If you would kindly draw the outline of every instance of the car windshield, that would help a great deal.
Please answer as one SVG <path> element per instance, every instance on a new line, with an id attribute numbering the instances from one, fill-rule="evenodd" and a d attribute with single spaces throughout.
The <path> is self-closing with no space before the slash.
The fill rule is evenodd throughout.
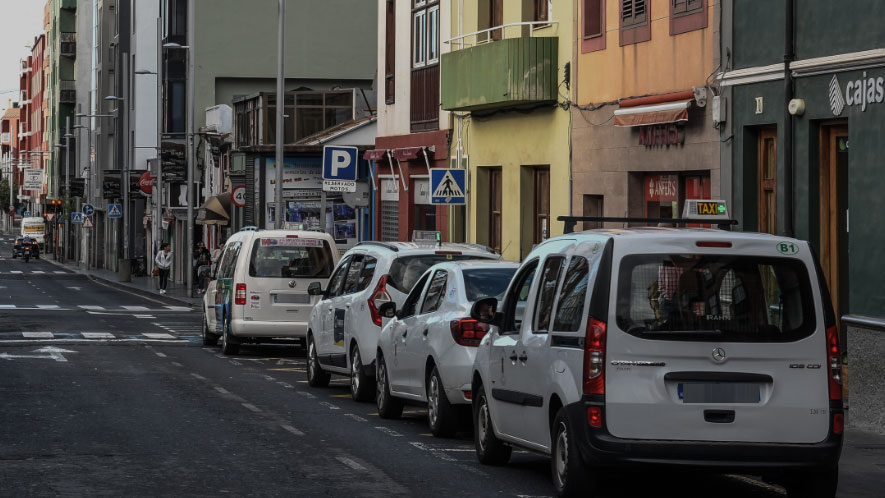
<path id="1" fill-rule="evenodd" d="M 329 278 L 333 266 L 330 246 L 322 239 L 274 237 L 256 239 L 254 243 L 249 268 L 250 277 L 269 278 Z"/>
<path id="2" fill-rule="evenodd" d="M 393 287 L 403 293 L 408 293 L 424 272 L 432 266 L 439 263 L 449 261 L 458 261 L 474 259 L 483 259 L 476 255 L 446 254 L 433 253 L 413 256 L 406 256 L 398 258 L 393 262 L 389 271 L 389 278 L 388 282 Z"/>
<path id="3" fill-rule="evenodd" d="M 711 340 L 737 342 L 788 342 L 798 340 L 813 333 L 815 326 L 814 302 L 807 269 L 800 260 L 784 258 L 674 254 L 629 255 L 621 261 L 618 279 L 617 304 L 617 324 L 626 333 L 648 339 L 675 340 Z"/>
<path id="4" fill-rule="evenodd" d="M 486 297 L 494 297 L 501 300 L 512 278 L 516 271 L 516 268 L 486 268 L 482 269 L 471 269 L 463 271 L 467 297 L 468 301 L 473 302 Z"/>

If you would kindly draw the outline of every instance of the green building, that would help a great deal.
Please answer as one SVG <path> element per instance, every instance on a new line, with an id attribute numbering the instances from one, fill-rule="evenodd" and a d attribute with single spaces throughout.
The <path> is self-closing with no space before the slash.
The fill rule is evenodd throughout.
<path id="1" fill-rule="evenodd" d="M 46 131 L 48 135 L 47 139 L 50 149 L 57 151 L 50 156 L 49 169 L 47 173 L 48 198 L 63 198 L 63 190 L 65 170 L 65 162 L 64 149 L 52 148 L 56 144 L 64 145 L 67 119 L 70 118 L 71 127 L 75 126 L 74 114 L 76 99 L 76 86 L 77 0 L 49 0 L 48 8 L 49 18 L 47 37 L 49 62 L 48 66 L 47 85 L 49 93 L 48 125 Z M 70 173 L 72 178 L 78 175 L 73 168 Z M 73 162 L 75 158 L 72 151 L 69 156 Z M 71 141 L 69 145 L 73 148 L 75 142 Z"/>
<path id="2" fill-rule="evenodd" d="M 876 0 L 859 0 L 850 3 L 821 0 L 774 2 L 767 0 L 723 1 L 721 54 L 723 63 L 719 94 L 723 193 L 731 192 L 730 207 L 744 230 L 774 233 L 808 240 L 817 252 L 830 290 L 850 370 L 849 425 L 885 432 L 885 386 L 880 357 L 885 351 L 885 287 L 880 283 L 885 275 L 885 232 L 879 224 L 885 212 L 885 176 L 880 168 L 885 149 L 882 137 L 885 110 L 885 31 L 881 27 L 885 4 Z"/>

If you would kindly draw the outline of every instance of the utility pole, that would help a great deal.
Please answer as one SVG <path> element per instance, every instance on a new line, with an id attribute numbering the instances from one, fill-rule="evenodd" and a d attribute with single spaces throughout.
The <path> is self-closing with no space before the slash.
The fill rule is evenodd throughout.
<path id="1" fill-rule="evenodd" d="M 276 211 L 274 228 L 279 229 L 283 228 L 284 216 L 286 211 L 283 206 L 284 139 L 285 93 L 285 18 L 286 0 L 279 0 L 278 27 L 278 64 L 276 102 L 276 128 L 275 187 L 275 205 Z M 325 211 L 320 214 L 321 223 L 325 224 Z"/>
<path id="2" fill-rule="evenodd" d="M 195 82 L 194 61 L 195 35 L 194 30 L 195 0 L 188 0 L 188 50 L 187 54 L 188 74 L 188 85 L 187 138 L 187 243 L 183 256 L 185 261 L 187 290 L 188 297 L 192 297 L 194 275 L 192 253 L 194 245 L 194 204 L 196 196 L 194 190 L 195 144 L 194 124 L 195 114 Z"/>
<path id="3" fill-rule="evenodd" d="M 157 150 L 156 148 L 157 165 L 155 187 L 155 216 L 152 224 L 153 228 L 153 236 L 155 244 L 154 250 L 151 257 L 159 250 L 162 231 L 162 220 L 163 186 L 161 150 L 163 121 L 162 72 L 162 17 L 158 16 L 157 21 L 157 66 L 156 70 L 157 86 Z M 153 257 L 148 258 L 153 266 Z"/>
<path id="4" fill-rule="evenodd" d="M 123 78 L 123 94 L 125 97 L 117 102 L 117 108 L 127 106 L 122 110 L 126 113 L 120 131 L 119 143 L 123 145 L 123 166 L 121 186 L 123 203 L 122 216 L 123 238 L 123 259 L 128 260 L 130 256 L 129 248 L 130 230 L 129 216 L 130 212 L 130 163 L 129 165 L 130 150 L 129 146 L 130 126 L 129 118 L 130 114 L 128 107 L 133 97 L 131 90 L 128 84 L 129 78 Z M 122 66 L 123 74 L 128 75 L 130 71 L 129 64 L 130 57 L 128 53 L 122 53 Z M 129 266 L 129 272 L 131 275 L 131 266 Z M 131 265 L 131 263 L 125 263 L 125 265 Z M 127 277 L 125 281 L 130 281 Z"/>

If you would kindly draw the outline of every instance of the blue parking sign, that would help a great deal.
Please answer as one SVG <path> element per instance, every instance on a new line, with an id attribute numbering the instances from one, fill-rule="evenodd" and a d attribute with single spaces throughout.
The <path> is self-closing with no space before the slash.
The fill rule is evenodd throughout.
<path id="1" fill-rule="evenodd" d="M 357 147 L 341 146 L 325 146 L 323 154 L 323 180 L 334 180 L 353 181 L 357 180 L 358 151 Z"/>
<path id="2" fill-rule="evenodd" d="M 466 171 L 462 169 L 448 169 L 438 168 L 436 169 L 431 169 L 431 203 L 435 205 L 462 205 L 466 203 Z"/>

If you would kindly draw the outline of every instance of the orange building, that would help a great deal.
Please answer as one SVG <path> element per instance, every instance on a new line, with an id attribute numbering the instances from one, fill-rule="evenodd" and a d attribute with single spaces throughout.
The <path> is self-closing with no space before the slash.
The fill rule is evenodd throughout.
<path id="1" fill-rule="evenodd" d="M 708 84 L 719 62 L 715 47 L 718 3 L 711 0 L 581 0 L 576 3 L 575 81 L 577 106 L 572 106 L 572 212 L 584 216 L 680 217 L 686 198 L 718 198 L 720 194 L 719 137 L 712 110 L 717 89 Z M 598 226 L 585 222 L 587 228 Z"/>

